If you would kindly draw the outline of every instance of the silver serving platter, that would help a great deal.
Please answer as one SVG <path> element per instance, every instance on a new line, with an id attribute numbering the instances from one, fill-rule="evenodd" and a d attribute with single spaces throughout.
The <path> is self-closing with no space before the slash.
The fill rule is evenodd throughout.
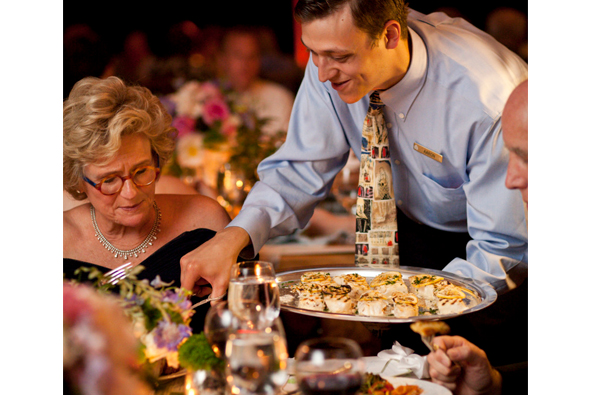
<path id="1" fill-rule="evenodd" d="M 282 298 L 281 309 L 295 313 L 324 318 L 369 323 L 408 323 L 423 320 L 441 320 L 471 313 L 484 309 L 497 300 L 497 294 L 493 287 L 485 281 L 470 279 L 448 272 L 425 268 L 402 266 L 394 268 L 337 267 L 314 268 L 277 273 L 277 280 Z M 332 277 L 340 275 L 356 273 L 365 277 L 369 282 L 379 274 L 386 271 L 398 271 L 402 273 L 404 280 L 408 287 L 408 278 L 414 275 L 423 274 L 440 276 L 452 283 L 472 291 L 475 297 L 466 293 L 465 303 L 469 308 L 460 313 L 440 315 L 436 314 L 428 315 L 422 315 L 406 318 L 369 316 L 335 313 L 297 308 L 298 298 L 289 286 L 299 282 L 302 275 L 309 272 L 328 272 Z M 293 295 L 293 300 L 288 303 L 283 303 L 286 299 L 285 295 Z"/>

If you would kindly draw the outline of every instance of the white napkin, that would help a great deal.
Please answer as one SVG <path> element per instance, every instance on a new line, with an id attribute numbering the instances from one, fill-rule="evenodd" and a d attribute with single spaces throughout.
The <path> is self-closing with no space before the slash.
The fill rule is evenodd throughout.
<path id="1" fill-rule="evenodd" d="M 387 361 L 387 360 L 391 360 L 388 366 L 381 375 L 385 376 L 387 371 L 393 366 L 396 368 L 405 368 L 409 369 L 419 378 L 429 378 L 428 367 L 428 363 L 425 356 L 421 356 L 413 353 L 414 351 L 407 347 L 402 346 L 397 340 L 390 350 L 383 350 L 378 353 L 377 357 Z"/>

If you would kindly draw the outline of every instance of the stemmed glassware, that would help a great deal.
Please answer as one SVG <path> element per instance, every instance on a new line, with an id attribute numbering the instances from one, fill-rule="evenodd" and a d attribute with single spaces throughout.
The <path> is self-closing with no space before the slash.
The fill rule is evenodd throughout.
<path id="1" fill-rule="evenodd" d="M 298 346 L 295 357 L 295 375 L 301 392 L 305 395 L 352 395 L 356 393 L 362 384 L 365 368 L 365 364 L 362 358 L 362 352 L 359 345 L 353 340 L 341 338 L 318 338 L 305 341 Z"/>
<path id="2" fill-rule="evenodd" d="M 267 324 L 264 320 L 260 327 L 250 328 L 247 321 L 235 317 L 225 348 L 227 381 L 234 394 L 247 395 L 274 395 L 286 384 L 288 377 L 286 370 L 288 357 L 285 335 L 281 321 L 278 317 Z"/>
<path id="3" fill-rule="evenodd" d="M 220 301 L 211 306 L 205 317 L 204 332 L 207 339 L 210 344 L 213 351 L 217 357 L 223 359 L 225 355 L 225 345 L 233 323 L 234 317 L 232 313 L 228 308 L 228 301 Z"/>
<path id="4" fill-rule="evenodd" d="M 287 383 L 288 374 L 286 370 L 288 355 L 284 329 L 281 321 L 278 317 L 280 308 L 279 292 L 274 269 L 271 263 L 262 261 L 249 261 L 236 264 L 232 267 L 227 301 L 218 302 L 211 307 L 205 319 L 205 334 L 216 355 L 226 360 L 227 393 L 243 395 L 273 395 Z"/>
<path id="5" fill-rule="evenodd" d="M 357 189 L 359 174 L 358 169 L 355 170 L 349 167 L 344 167 L 340 173 L 335 178 L 331 190 L 331 192 L 338 202 L 338 203 L 342 205 L 346 211 L 350 214 L 356 215 Z"/>
<path id="6" fill-rule="evenodd" d="M 241 320 L 241 324 L 246 325 L 248 329 L 267 328 L 279 316 L 280 308 L 280 302 L 279 289 L 276 280 L 275 271 L 271 263 L 263 261 L 247 261 L 235 264 L 231 270 L 228 294 L 228 302 L 229 308 L 236 317 Z"/>

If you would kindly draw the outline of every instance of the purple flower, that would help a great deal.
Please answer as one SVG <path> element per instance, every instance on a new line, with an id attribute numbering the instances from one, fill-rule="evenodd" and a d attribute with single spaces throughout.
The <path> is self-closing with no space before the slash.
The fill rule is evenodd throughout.
<path id="1" fill-rule="evenodd" d="M 126 309 L 131 308 L 137 306 L 141 306 L 144 302 L 144 300 L 137 295 L 135 294 L 130 295 L 132 296 L 124 297 L 124 302 L 125 302 L 124 306 Z"/>
<path id="2" fill-rule="evenodd" d="M 161 102 L 171 116 L 174 116 L 176 112 L 176 104 L 171 98 L 164 96 L 163 96 L 159 98 Z"/>
<path id="3" fill-rule="evenodd" d="M 157 347 L 161 348 L 165 348 L 171 351 L 176 351 L 179 344 L 186 338 L 192 335 L 191 328 L 185 325 L 168 322 L 163 320 L 158 323 L 158 325 L 154 331 L 154 341 Z"/>
<path id="4" fill-rule="evenodd" d="M 170 302 L 178 306 L 183 310 L 187 310 L 191 308 L 191 303 L 188 298 L 184 295 L 180 293 L 176 292 L 172 290 L 168 290 L 164 292 L 162 300 L 166 302 Z"/>
<path id="5" fill-rule="evenodd" d="M 172 281 L 168 283 L 162 281 L 160 277 L 160 275 L 157 275 L 154 280 L 151 281 L 150 285 L 154 287 L 155 288 L 157 288 L 169 286 L 175 281 Z"/>

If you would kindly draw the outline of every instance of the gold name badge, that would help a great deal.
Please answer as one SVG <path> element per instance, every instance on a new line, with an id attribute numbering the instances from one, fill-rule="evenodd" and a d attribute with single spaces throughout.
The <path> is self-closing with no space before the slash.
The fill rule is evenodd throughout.
<path id="1" fill-rule="evenodd" d="M 430 158 L 439 162 L 440 163 L 442 163 L 443 157 L 443 156 L 439 154 L 424 147 L 417 143 L 414 143 L 413 147 L 415 151 L 416 151 Z"/>

